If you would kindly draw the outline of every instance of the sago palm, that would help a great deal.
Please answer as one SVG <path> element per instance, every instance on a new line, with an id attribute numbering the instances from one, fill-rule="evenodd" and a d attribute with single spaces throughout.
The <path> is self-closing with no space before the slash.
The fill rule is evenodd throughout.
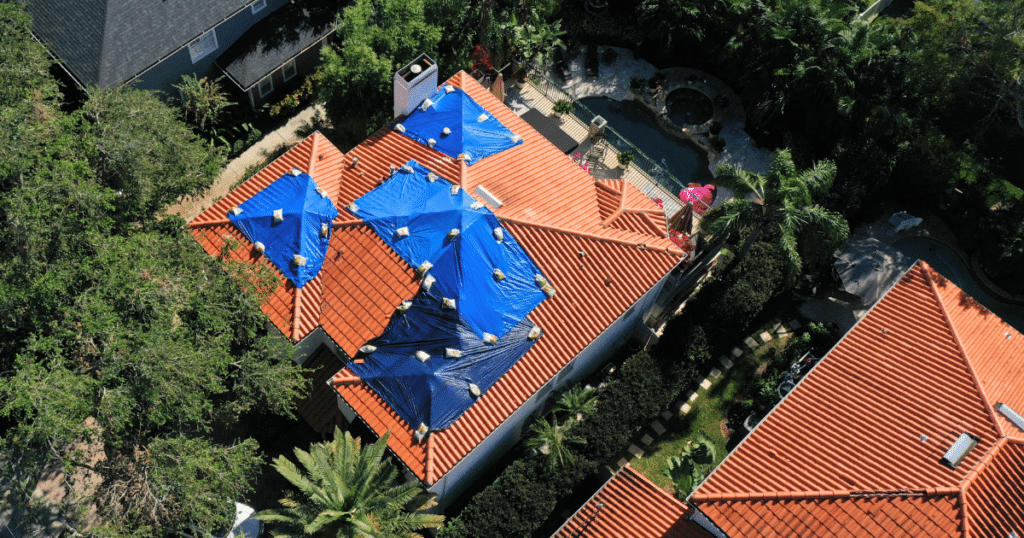
<path id="1" fill-rule="evenodd" d="M 568 424 L 558 424 L 556 420 L 549 421 L 545 418 L 540 418 L 530 426 L 530 435 L 525 442 L 526 446 L 546 456 L 548 469 L 553 472 L 559 468 L 574 462 L 575 458 L 572 452 L 567 445 L 566 433 L 569 428 Z"/>
<path id="2" fill-rule="evenodd" d="M 752 244 L 764 234 L 774 232 L 787 254 L 791 277 L 799 274 L 802 264 L 801 251 L 813 254 L 827 253 L 843 242 L 849 235 L 849 226 L 842 216 L 815 203 L 814 198 L 824 194 L 830 189 L 837 171 L 834 163 L 822 160 L 806 170 L 798 171 L 787 148 L 772 153 L 767 175 L 756 174 L 727 165 L 720 165 L 716 171 L 716 184 L 734 190 L 736 197 L 705 215 L 700 224 L 703 233 L 719 237 L 743 231 L 750 232 L 738 256 L 745 256 Z M 805 244 L 798 246 L 798 238 L 803 239 Z"/>
<path id="3" fill-rule="evenodd" d="M 275 459 L 273 463 L 278 472 L 301 491 L 303 499 L 284 498 L 279 501 L 284 508 L 262 512 L 257 518 L 274 525 L 273 534 L 279 537 L 316 536 L 346 538 L 412 538 L 420 536 L 414 531 L 426 528 L 443 526 L 443 516 L 418 513 L 434 504 L 417 497 L 423 490 L 417 483 L 396 483 L 398 470 L 390 461 L 383 459 L 390 432 L 381 437 L 378 441 L 364 448 L 358 439 L 336 428 L 334 441 L 311 445 L 309 453 L 295 448 L 295 454 L 304 469 L 300 470 L 295 464 L 282 456 Z"/>

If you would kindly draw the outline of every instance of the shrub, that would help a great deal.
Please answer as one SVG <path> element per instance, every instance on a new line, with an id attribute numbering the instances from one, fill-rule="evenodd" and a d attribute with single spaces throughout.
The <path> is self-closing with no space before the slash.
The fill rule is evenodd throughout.
<path id="1" fill-rule="evenodd" d="M 807 328 L 807 333 L 810 337 L 810 348 L 820 357 L 829 351 L 838 341 L 840 337 L 840 330 L 837 324 L 833 323 L 829 323 L 811 322 Z"/>

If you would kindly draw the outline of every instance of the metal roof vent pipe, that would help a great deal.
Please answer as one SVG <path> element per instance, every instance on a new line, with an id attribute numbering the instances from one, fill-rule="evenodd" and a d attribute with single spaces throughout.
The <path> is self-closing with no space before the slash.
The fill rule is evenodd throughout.
<path id="1" fill-rule="evenodd" d="M 398 70 L 394 76 L 394 118 L 410 114 L 418 106 L 435 93 L 438 87 L 438 69 L 436 63 L 425 54 L 421 54 L 415 60 Z"/>

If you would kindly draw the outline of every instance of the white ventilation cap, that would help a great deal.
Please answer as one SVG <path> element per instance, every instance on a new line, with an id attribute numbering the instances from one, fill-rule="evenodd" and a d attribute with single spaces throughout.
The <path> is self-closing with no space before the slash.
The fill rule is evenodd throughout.
<path id="1" fill-rule="evenodd" d="M 305 266 L 307 262 L 307 258 L 299 254 L 295 254 L 292 261 L 294 264 L 300 267 L 304 267 Z"/>
<path id="2" fill-rule="evenodd" d="M 410 71 L 414 74 L 418 74 L 422 72 L 422 68 L 421 66 L 417 64 L 412 64 L 414 65 L 410 66 Z"/>
<path id="3" fill-rule="evenodd" d="M 278 209 L 273 211 L 273 221 L 274 223 L 278 223 L 283 222 L 283 209 Z"/>
<path id="4" fill-rule="evenodd" d="M 450 128 L 446 127 L 445 126 L 442 130 L 442 134 L 446 136 L 451 134 L 451 132 Z"/>
<path id="5" fill-rule="evenodd" d="M 496 209 L 500 208 L 504 205 L 500 200 L 481 185 L 477 185 L 474 189 L 474 193 L 480 197 L 487 203 Z"/>
<path id="6" fill-rule="evenodd" d="M 942 461 L 954 469 L 960 464 L 979 442 L 980 438 L 965 432 L 958 438 L 942 457 Z"/>
<path id="7" fill-rule="evenodd" d="M 998 403 L 994 406 L 995 410 L 1001 414 L 1009 421 L 1020 430 L 1024 432 L 1024 418 L 1006 404 L 1002 403 Z"/>

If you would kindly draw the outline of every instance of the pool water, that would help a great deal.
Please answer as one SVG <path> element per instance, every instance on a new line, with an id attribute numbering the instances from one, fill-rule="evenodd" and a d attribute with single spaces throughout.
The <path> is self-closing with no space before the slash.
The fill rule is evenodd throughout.
<path id="1" fill-rule="evenodd" d="M 907 237 L 896 241 L 892 246 L 898 250 L 911 260 L 919 259 L 923 260 L 969 295 L 1020 332 L 1024 332 L 1024 306 L 1007 303 L 989 294 L 977 283 L 972 274 L 959 255 L 948 246 L 938 241 L 923 237 Z"/>
<path id="2" fill-rule="evenodd" d="M 669 93 L 666 100 L 669 116 L 672 121 L 678 125 L 697 125 L 705 123 L 713 117 L 714 107 L 711 99 L 699 91 L 687 88 L 680 88 Z"/>
<path id="3" fill-rule="evenodd" d="M 711 183 L 713 179 L 706 154 L 689 143 L 666 133 L 659 127 L 652 112 L 640 104 L 629 101 L 621 102 L 602 97 L 580 98 L 580 103 L 607 120 L 609 126 L 637 147 L 664 169 L 684 183 L 697 182 L 702 184 Z"/>

